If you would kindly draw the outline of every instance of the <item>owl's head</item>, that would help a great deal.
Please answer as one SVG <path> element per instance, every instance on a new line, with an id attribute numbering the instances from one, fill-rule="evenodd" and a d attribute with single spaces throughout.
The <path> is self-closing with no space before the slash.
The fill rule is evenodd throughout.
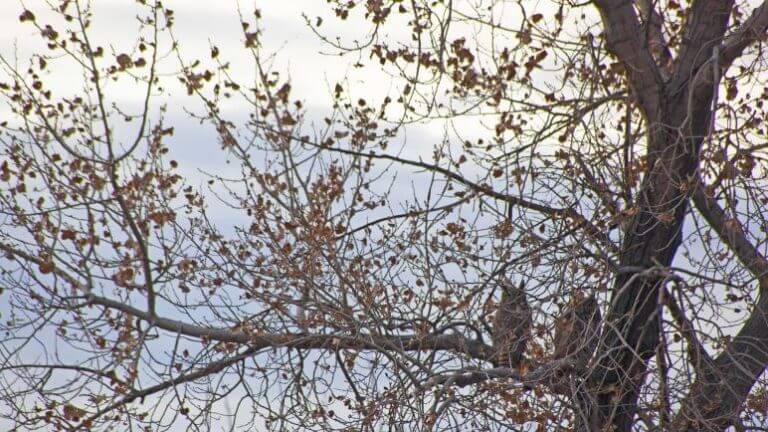
<path id="1" fill-rule="evenodd" d="M 525 282 L 521 280 L 519 284 L 515 285 L 510 279 L 504 278 L 499 282 L 502 292 L 510 296 L 519 294 L 525 292 Z"/>

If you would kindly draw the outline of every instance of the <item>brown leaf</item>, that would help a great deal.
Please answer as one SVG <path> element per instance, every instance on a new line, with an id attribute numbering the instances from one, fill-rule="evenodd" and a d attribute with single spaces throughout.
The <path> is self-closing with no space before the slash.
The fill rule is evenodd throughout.
<path id="1" fill-rule="evenodd" d="M 280 124 L 284 126 L 293 126 L 297 124 L 297 121 L 290 115 L 291 114 L 286 112 L 280 120 Z"/>
<path id="2" fill-rule="evenodd" d="M 277 91 L 276 95 L 283 103 L 287 103 L 291 88 L 290 84 L 286 83 Z"/>
<path id="3" fill-rule="evenodd" d="M 119 54 L 116 58 L 116 60 L 121 70 L 124 70 L 133 66 L 133 62 L 130 57 L 126 54 Z"/>
<path id="4" fill-rule="evenodd" d="M 51 261 L 45 261 L 41 263 L 40 263 L 38 267 L 39 270 L 41 274 L 49 274 L 53 272 L 55 268 L 54 263 Z"/>
<path id="5" fill-rule="evenodd" d="M 19 15 L 19 19 L 21 22 L 28 21 L 33 21 L 35 20 L 35 16 L 32 12 L 28 10 L 24 10 L 20 16 Z"/>

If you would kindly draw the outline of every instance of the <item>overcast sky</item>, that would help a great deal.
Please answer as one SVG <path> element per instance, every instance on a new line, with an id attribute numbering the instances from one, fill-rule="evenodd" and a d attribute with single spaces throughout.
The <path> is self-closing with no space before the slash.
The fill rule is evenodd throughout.
<path id="1" fill-rule="evenodd" d="M 324 36 L 350 44 L 365 39 L 372 27 L 360 18 L 343 22 L 335 18 L 331 7 L 326 1 L 308 0 L 262 1 L 258 2 L 229 0 L 203 1 L 169 0 L 162 3 L 176 13 L 174 32 L 187 62 L 197 59 L 209 60 L 210 45 L 215 45 L 221 50 L 220 59 L 231 63 L 231 74 L 247 83 L 255 77 L 249 53 L 243 48 L 243 38 L 238 11 L 250 18 L 255 4 L 261 10 L 263 30 L 262 45 L 264 54 L 274 54 L 272 67 L 286 78 L 290 77 L 293 90 L 291 97 L 303 100 L 309 120 L 319 120 L 331 113 L 333 86 L 340 81 L 354 99 L 364 97 L 374 103 L 401 91 L 404 83 L 394 80 L 380 69 L 376 61 L 369 61 L 368 54 L 339 56 L 334 49 L 320 40 L 305 23 L 307 18 L 314 22 L 322 16 Z M 167 94 L 155 101 L 169 103 L 167 125 L 175 127 L 175 133 L 169 142 L 172 157 L 181 163 L 180 168 L 192 185 L 199 186 L 205 182 L 200 171 L 237 174 L 237 164 L 226 164 L 227 155 L 221 151 L 213 128 L 190 119 L 183 110 L 190 109 L 200 112 L 199 99 L 187 96 L 183 85 L 174 78 L 166 80 Z M 0 55 L 12 62 L 17 58 L 22 69 L 32 52 L 50 53 L 33 26 L 19 21 L 19 16 L 25 7 L 33 12 L 38 23 L 44 25 L 50 22 L 57 30 L 62 31 L 43 0 L 0 0 Z M 93 2 L 94 19 L 90 36 L 92 44 L 103 47 L 112 56 L 102 59 L 114 63 L 114 53 L 131 52 L 135 44 L 138 25 L 135 18 L 139 8 L 134 0 L 98 0 Z M 434 144 L 442 138 L 444 124 L 434 123 L 428 125 L 410 126 L 406 132 L 408 144 L 404 154 L 416 158 L 429 158 Z M 79 92 L 82 79 L 74 63 L 59 62 L 49 70 L 46 86 L 59 96 Z M 143 91 L 127 80 L 124 84 L 111 85 L 106 94 L 124 108 L 133 106 L 138 110 Z M 234 120 L 244 120 L 249 110 L 244 104 L 230 103 L 225 108 L 224 117 Z M 408 37 L 407 28 L 394 23 L 382 31 L 389 40 Z M 177 61 L 170 57 L 160 67 L 170 71 L 178 67 Z M 351 66 L 361 60 L 369 66 L 361 68 Z M 0 117 L 7 113 L 5 105 L 0 105 Z M 410 195 L 411 187 L 403 187 L 405 194 Z M 131 136 L 119 129 L 117 135 Z M 396 145 L 389 150 L 397 151 Z"/>
<path id="2" fill-rule="evenodd" d="M 330 9 L 325 1 L 311 0 L 260 1 L 264 28 L 263 46 L 266 52 L 276 52 L 275 69 L 290 75 L 293 88 L 293 97 L 303 99 L 311 117 L 320 118 L 331 106 L 331 94 L 334 84 L 346 78 L 346 86 L 364 91 L 366 96 L 380 99 L 390 88 L 390 78 L 374 69 L 355 69 L 350 66 L 356 58 L 322 54 L 331 51 L 312 32 L 305 23 L 304 14 L 312 20 L 321 14 L 331 26 L 334 20 L 328 15 Z M 253 73 L 242 43 L 243 38 L 238 13 L 238 2 L 231 0 L 202 1 L 166 0 L 163 4 L 176 12 L 175 33 L 188 60 L 208 58 L 211 43 L 217 45 L 221 52 L 221 58 L 232 63 L 234 73 L 242 78 L 252 77 Z M 224 175 L 230 169 L 235 176 L 238 172 L 236 164 L 226 165 L 226 155 L 220 148 L 214 131 L 210 126 L 201 125 L 185 116 L 183 108 L 196 108 L 199 101 L 187 96 L 183 86 L 174 79 L 167 81 L 168 94 L 163 99 L 169 103 L 168 121 L 176 130 L 170 144 L 172 157 L 179 160 L 190 184 L 197 187 L 205 182 L 204 176 L 194 176 L 200 169 Z M 0 0 L 0 55 L 12 63 L 17 59 L 23 67 L 32 52 L 51 53 L 45 47 L 35 29 L 27 23 L 20 23 L 19 16 L 25 7 L 32 11 L 41 24 L 54 23 L 44 0 L 25 0 L 23 4 L 15 0 Z M 91 35 L 92 43 L 114 52 L 130 51 L 135 42 L 137 25 L 135 18 L 137 9 L 135 0 L 95 0 L 94 5 L 94 23 Z M 46 85 L 60 96 L 69 92 L 76 93 L 80 88 L 81 76 L 76 69 L 63 64 L 57 64 L 46 78 Z M 112 88 L 108 95 L 118 104 L 131 106 L 140 100 L 141 92 L 129 84 Z M 339 26 L 328 28 L 330 34 L 339 34 L 349 41 L 365 35 L 368 27 Z M 231 105 L 228 115 L 243 118 L 248 109 L 243 106 Z M 233 220 L 223 216 L 223 208 L 216 214 L 225 231 Z M 250 16 L 254 2 L 240 1 L 243 13 Z M 9 113 L 4 104 L 0 104 L 0 120 Z M 170 58 L 166 65 L 170 69 L 177 64 Z M 0 423 L 0 430 L 10 427 Z"/>
<path id="3" fill-rule="evenodd" d="M 264 31 L 263 46 L 267 53 L 276 52 L 275 69 L 291 76 L 293 96 L 304 100 L 311 118 L 321 118 L 331 106 L 331 91 L 336 82 L 344 81 L 353 95 L 379 100 L 389 93 L 398 92 L 392 79 L 376 67 L 352 68 L 358 59 L 353 55 L 342 57 L 332 54 L 334 49 L 322 43 L 306 24 L 304 16 L 314 20 L 321 15 L 324 19 L 323 29 L 331 37 L 338 35 L 346 42 L 364 38 L 370 28 L 358 21 L 341 24 L 333 18 L 330 6 L 323 0 L 263 0 L 256 3 L 262 11 Z M 175 34 L 182 44 L 182 51 L 188 60 L 207 58 L 211 43 L 219 47 L 222 59 L 231 62 L 236 76 L 248 77 L 254 74 L 243 47 L 237 0 L 167 0 L 163 3 L 176 13 Z M 164 99 L 172 104 L 168 117 L 176 131 L 171 148 L 172 156 L 181 161 L 185 173 L 192 175 L 199 169 L 221 173 L 223 168 L 237 171 L 236 166 L 225 164 L 226 154 L 220 150 L 213 130 L 188 119 L 183 114 L 183 107 L 195 108 L 197 101 L 186 96 L 183 88 L 178 82 L 168 80 L 169 96 Z M 94 24 L 91 36 L 94 44 L 111 48 L 116 52 L 128 51 L 136 40 L 136 0 L 94 0 Z M 9 60 L 18 58 L 22 64 L 31 52 L 46 51 L 34 28 L 18 21 L 24 6 L 18 0 L 0 0 L 0 55 Z M 432 145 L 442 137 L 439 123 L 428 126 L 412 127 L 409 131 L 409 154 L 417 153 L 429 159 Z M 71 84 L 76 77 L 65 67 L 52 69 L 46 84 L 55 91 L 77 91 Z M 117 103 L 129 103 L 139 101 L 140 93 L 129 85 L 116 88 L 110 95 Z M 25 0 L 24 5 L 34 13 L 43 24 L 48 17 L 45 0 Z M 245 117 L 246 107 L 231 105 L 228 115 Z M 244 14 L 250 15 L 254 2 L 244 0 L 239 2 Z M 404 36 L 397 33 L 398 26 L 389 26 L 390 35 L 395 38 Z M 190 177 L 186 180 L 195 185 L 204 181 Z M 0 105 L 0 118 L 6 113 L 4 105 Z M 171 59 L 167 65 L 171 67 L 175 64 Z"/>
<path id="4" fill-rule="evenodd" d="M 364 39 L 369 29 L 362 21 L 346 22 L 342 26 L 333 16 L 332 10 L 325 1 L 305 0 L 256 2 L 262 13 L 264 53 L 275 53 L 274 69 L 291 78 L 293 90 L 292 96 L 303 100 L 311 115 L 323 114 L 331 105 L 331 88 L 342 79 L 350 90 L 373 100 L 380 100 L 389 92 L 393 91 L 391 78 L 375 67 L 359 68 L 350 67 L 359 60 L 353 55 L 342 57 L 333 54 L 333 50 L 316 36 L 306 24 L 304 16 L 315 21 L 318 16 L 324 17 L 322 30 L 332 37 L 340 36 L 346 42 Z M 254 75 L 244 46 L 238 13 L 238 2 L 234 0 L 201 1 L 169 0 L 163 4 L 174 11 L 176 16 L 174 31 L 186 60 L 207 59 L 211 44 L 219 47 L 222 59 L 231 62 L 235 76 L 246 79 Z M 137 24 L 135 18 L 138 9 L 134 0 L 99 0 L 93 2 L 94 20 L 91 36 L 93 45 L 102 45 L 109 51 L 119 52 L 128 51 L 135 43 Z M 0 8 L 0 54 L 10 60 L 18 58 L 22 66 L 31 52 L 47 52 L 33 27 L 18 20 L 24 6 L 17 0 L 1 0 Z M 56 92 L 77 91 L 72 86 L 73 79 L 78 78 L 64 65 L 57 65 L 47 79 L 47 85 Z M 197 101 L 186 96 L 184 90 L 178 82 L 169 82 L 168 89 L 176 108 L 193 107 Z M 54 23 L 43 0 L 25 0 L 24 5 L 33 12 L 41 24 Z M 123 103 L 139 100 L 142 94 L 130 85 L 111 89 L 108 95 Z M 244 15 L 250 16 L 254 2 L 240 0 L 239 5 Z M 193 136 L 206 139 L 215 137 L 197 129 Z M 180 110 L 171 110 L 169 118 L 184 117 Z M 167 68 L 177 66 L 172 59 L 164 63 Z M 210 162 L 209 153 L 200 162 Z M 237 106 L 230 106 L 230 110 L 238 110 Z"/>
<path id="5" fill-rule="evenodd" d="M 262 23 L 265 29 L 263 44 L 267 52 L 280 50 L 279 66 L 283 68 L 289 67 L 303 98 L 311 100 L 328 95 L 326 89 L 319 85 L 318 75 L 342 77 L 348 71 L 350 59 L 331 55 L 322 55 L 320 51 L 330 52 L 306 26 L 303 15 L 313 19 L 319 16 L 330 18 L 328 13 L 331 9 L 324 1 L 301 0 L 256 2 L 262 13 Z M 245 15 L 249 16 L 255 2 L 228 0 L 207 1 L 167 0 L 164 5 L 175 12 L 177 18 L 175 28 L 176 35 L 181 42 L 185 53 L 193 58 L 195 52 L 208 53 L 209 43 L 215 43 L 235 66 L 243 66 L 246 62 L 237 62 L 236 54 L 243 55 L 241 30 L 238 15 L 238 4 Z M 95 16 L 92 37 L 95 42 L 119 49 L 131 45 L 134 40 L 136 27 L 135 17 L 137 8 L 134 0 L 99 0 L 92 4 Z M 20 0 L 2 0 L 0 4 L 0 52 L 6 56 L 13 53 L 16 46 L 21 56 L 42 46 L 32 27 L 19 21 L 18 17 L 23 9 Z M 329 23 L 324 28 L 329 34 L 343 36 L 345 40 L 351 41 L 366 34 L 367 27 L 350 25 L 338 26 L 332 21 L 324 21 Z M 23 3 L 37 16 L 40 23 L 47 23 L 46 7 L 43 0 L 27 0 Z M 376 79 L 377 88 L 382 88 L 382 82 Z"/>

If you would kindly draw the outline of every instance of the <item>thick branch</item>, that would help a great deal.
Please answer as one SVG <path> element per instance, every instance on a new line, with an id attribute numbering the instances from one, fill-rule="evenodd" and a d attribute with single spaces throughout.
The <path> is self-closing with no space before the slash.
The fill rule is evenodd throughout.
<path id="1" fill-rule="evenodd" d="M 463 353 L 478 359 L 488 359 L 488 353 L 492 352 L 491 347 L 480 341 L 453 334 L 433 334 L 421 336 L 413 335 L 391 336 L 363 334 L 354 337 L 350 336 L 330 334 L 286 333 L 250 333 L 222 328 L 203 327 L 172 319 L 152 315 L 147 312 L 117 301 L 89 294 L 88 298 L 91 303 L 124 312 L 151 323 L 160 329 L 193 337 L 225 342 L 231 342 L 249 345 L 258 349 L 269 347 L 288 347 L 306 349 L 341 349 L 380 350 L 389 346 L 404 351 L 431 350 L 448 350 Z"/>
<path id="2" fill-rule="evenodd" d="M 523 374 L 517 368 L 499 367 L 488 369 L 466 370 L 450 374 L 436 376 L 429 381 L 431 385 L 447 384 L 464 387 L 480 383 L 490 379 L 505 378 L 512 379 L 527 387 L 534 387 L 544 384 L 561 393 L 569 387 L 562 382 L 562 378 L 576 367 L 574 360 L 566 358 L 542 364 L 534 365 L 530 372 Z"/>
<path id="3" fill-rule="evenodd" d="M 675 420 L 675 430 L 722 430 L 731 425 L 738 416 L 752 387 L 768 366 L 768 260 L 751 243 L 736 220 L 729 218 L 715 200 L 707 195 L 701 188 L 697 188 L 693 200 L 698 210 L 727 246 L 732 250 L 739 260 L 755 277 L 759 284 L 760 297 L 746 323 L 723 352 L 714 361 L 712 365 L 699 373 Z"/>
<path id="4" fill-rule="evenodd" d="M 758 281 L 768 275 L 768 261 L 747 238 L 738 221 L 729 217 L 719 205 L 714 198 L 708 196 L 701 186 L 696 189 L 693 198 L 694 204 L 699 212 L 727 246 L 731 249 L 739 260 Z"/>
<path id="5" fill-rule="evenodd" d="M 706 56 L 702 55 L 696 58 L 697 66 L 693 77 L 677 75 L 681 86 L 688 84 L 690 88 L 689 104 L 700 106 L 700 101 L 710 98 L 714 87 L 718 86 L 720 79 L 738 57 L 740 57 L 748 46 L 764 37 L 768 28 L 768 1 L 765 1 L 762 5 L 754 10 L 752 15 L 732 34 L 725 39 L 715 52 Z"/>
<path id="6" fill-rule="evenodd" d="M 288 347 L 306 349 L 346 349 L 369 350 L 395 349 L 405 351 L 432 350 L 447 350 L 462 353 L 477 359 L 487 360 L 493 349 L 481 341 L 453 334 L 405 335 L 395 336 L 363 334 L 354 337 L 345 335 L 296 333 L 251 333 L 225 328 L 205 327 L 159 316 L 147 311 L 136 308 L 123 302 L 85 292 L 84 296 L 90 303 L 123 312 L 148 322 L 163 330 L 192 337 L 217 341 L 245 344 L 258 349 L 269 347 Z M 0 242 L 0 250 L 5 251 L 7 255 L 16 256 L 37 265 L 43 264 L 42 260 Z M 75 290 L 84 291 L 77 279 L 54 265 L 52 272 L 68 282 Z"/>
<path id="7" fill-rule="evenodd" d="M 659 106 L 661 75 L 652 55 L 642 37 L 642 30 L 632 2 L 620 0 L 593 0 L 601 15 L 608 49 L 621 61 L 627 73 L 634 96 L 646 119 L 653 120 L 657 118 Z"/>
<path id="8" fill-rule="evenodd" d="M 720 64 L 723 70 L 727 69 L 743 52 L 748 46 L 755 42 L 764 38 L 768 29 L 768 0 L 766 0 L 757 8 L 753 11 L 751 16 L 732 34 L 725 39 L 720 49 Z"/>
<path id="9" fill-rule="evenodd" d="M 661 72 L 666 76 L 668 75 L 672 60 L 672 55 L 663 34 L 663 18 L 655 8 L 655 2 L 651 0 L 639 0 L 637 4 L 643 18 L 647 43 L 652 55 L 656 60 Z"/>
<path id="10" fill-rule="evenodd" d="M 713 48 L 720 44 L 727 29 L 728 23 L 734 0 L 695 0 L 691 7 L 680 51 L 674 66 L 675 73 L 673 89 L 682 89 L 693 77 L 698 69 L 710 59 Z"/>

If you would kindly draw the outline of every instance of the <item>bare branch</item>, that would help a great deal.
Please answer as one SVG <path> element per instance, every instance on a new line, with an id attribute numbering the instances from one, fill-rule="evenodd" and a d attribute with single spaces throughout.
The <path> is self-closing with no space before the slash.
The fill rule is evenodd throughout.
<path id="1" fill-rule="evenodd" d="M 768 366 L 768 261 L 748 240 L 739 222 L 727 216 L 714 199 L 708 196 L 702 185 L 695 190 L 693 200 L 698 210 L 721 239 L 733 252 L 739 260 L 754 276 L 759 288 L 759 299 L 744 325 L 722 353 L 717 356 L 712 363 L 705 362 L 685 399 L 675 421 L 675 430 L 720 430 L 738 421 L 738 416 L 752 387 Z"/>
<path id="2" fill-rule="evenodd" d="M 710 58 L 714 47 L 720 44 L 725 34 L 733 5 L 735 0 L 697 0 L 692 4 L 686 24 L 681 48 L 674 65 L 675 76 L 671 88 L 676 89 L 682 88 Z"/>
<path id="3" fill-rule="evenodd" d="M 747 47 L 756 42 L 764 40 L 768 26 L 768 1 L 764 1 L 761 5 L 753 10 L 749 18 L 741 24 L 742 25 L 724 40 L 720 49 L 720 64 L 724 72 L 741 55 Z"/>
<path id="4" fill-rule="evenodd" d="M 730 248 L 739 260 L 752 274 L 756 280 L 763 280 L 768 274 L 768 261 L 747 238 L 739 221 L 729 217 L 713 198 L 707 195 L 703 184 L 694 190 L 693 201 L 697 209 L 716 233 L 720 236 L 721 240 Z"/>
<path id="5" fill-rule="evenodd" d="M 649 50 L 654 57 L 665 80 L 668 78 L 671 70 L 672 54 L 664 37 L 663 30 L 664 19 L 656 8 L 656 2 L 652 0 L 639 0 L 637 4 L 642 16 Z"/>

